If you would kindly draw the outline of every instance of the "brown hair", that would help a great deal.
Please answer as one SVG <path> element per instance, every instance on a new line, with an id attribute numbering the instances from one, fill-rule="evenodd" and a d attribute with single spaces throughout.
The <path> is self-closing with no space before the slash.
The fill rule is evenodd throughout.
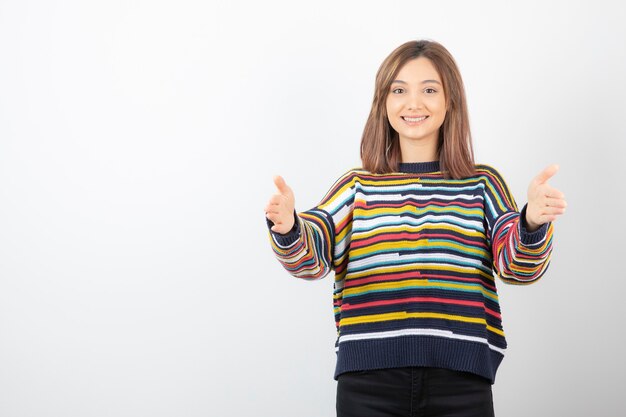
<path id="1" fill-rule="evenodd" d="M 437 149 L 441 170 L 447 178 L 458 179 L 471 176 L 475 173 L 474 159 L 467 107 L 463 82 L 456 63 L 450 53 L 440 44 L 433 41 L 422 40 L 418 41 L 410 41 L 396 48 L 382 63 L 376 76 L 374 97 L 370 113 L 363 132 L 360 149 L 361 157 L 364 169 L 374 173 L 383 173 L 396 172 L 402 159 L 398 135 L 389 123 L 386 108 L 386 102 L 391 84 L 404 64 L 419 57 L 424 57 L 430 60 L 442 79 L 447 111 L 444 122 L 440 128 Z"/>

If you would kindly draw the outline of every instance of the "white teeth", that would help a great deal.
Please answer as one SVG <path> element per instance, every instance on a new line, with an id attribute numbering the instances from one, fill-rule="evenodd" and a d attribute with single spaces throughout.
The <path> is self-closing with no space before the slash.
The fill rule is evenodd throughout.
<path id="1" fill-rule="evenodd" d="M 403 117 L 404 120 L 408 122 L 419 122 L 424 120 L 428 117 L 427 116 L 423 116 L 423 117 L 412 118 L 408 117 Z"/>

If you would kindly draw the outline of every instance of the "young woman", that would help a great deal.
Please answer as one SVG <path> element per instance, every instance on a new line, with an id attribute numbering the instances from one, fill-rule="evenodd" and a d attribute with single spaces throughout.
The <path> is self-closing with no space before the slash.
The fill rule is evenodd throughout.
<path id="1" fill-rule="evenodd" d="M 295 278 L 320 279 L 333 270 L 335 274 L 333 298 L 338 336 L 336 344 L 337 416 L 493 416 L 491 386 L 506 349 L 494 274 L 511 284 L 529 284 L 537 281 L 547 270 L 552 250 L 553 221 L 566 210 L 564 194 L 547 184 L 559 166 L 550 166 L 533 179 L 528 189 L 528 202 L 520 212 L 502 176 L 491 166 L 474 164 L 464 87 L 455 61 L 443 46 L 433 41 L 411 41 L 400 46 L 385 59 L 377 73 L 374 99 L 361 141 L 362 168 L 350 170 L 339 178 L 316 207 L 296 214 L 294 194 L 280 176 L 273 178 L 278 192 L 271 197 L 265 209 L 272 247 L 279 261 Z"/>

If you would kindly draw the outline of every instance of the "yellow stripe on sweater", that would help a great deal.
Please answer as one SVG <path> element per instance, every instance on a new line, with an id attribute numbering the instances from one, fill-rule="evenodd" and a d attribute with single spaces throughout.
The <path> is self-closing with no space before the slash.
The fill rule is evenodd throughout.
<path id="1" fill-rule="evenodd" d="M 474 215 L 478 217 L 482 220 L 483 211 L 478 208 L 469 209 L 461 207 L 456 207 L 451 205 L 444 207 L 440 207 L 430 204 L 429 204 L 424 207 L 417 207 L 410 204 L 406 204 L 400 207 L 367 208 L 356 208 L 354 213 L 358 213 L 360 216 L 371 217 L 378 215 L 381 216 L 385 216 L 397 214 L 409 213 L 417 211 L 425 211 L 441 213 L 453 213 L 457 214 L 459 213 L 467 215 Z"/>
<path id="2" fill-rule="evenodd" d="M 479 284 L 460 284 L 441 282 L 431 282 L 426 279 L 414 279 L 408 280 L 386 282 L 370 284 L 352 288 L 344 288 L 343 292 L 344 296 L 353 296 L 371 291 L 390 290 L 399 290 L 412 287 L 440 287 L 461 290 L 466 290 L 474 292 L 481 292 L 486 297 L 493 298 L 495 297 L 494 293 L 487 290 Z"/>
<path id="3" fill-rule="evenodd" d="M 363 316 L 347 318 L 342 318 L 339 323 L 340 326 L 346 326 L 360 324 L 380 322 L 396 320 L 402 320 L 415 318 L 434 319 L 439 319 L 479 324 L 483 324 L 490 331 L 499 335 L 504 336 L 504 332 L 501 330 L 487 324 L 486 320 L 482 318 L 470 317 L 456 315 L 452 315 L 440 313 L 424 312 L 414 312 L 410 313 L 406 312 L 393 312 L 391 313 L 387 313 Z"/>

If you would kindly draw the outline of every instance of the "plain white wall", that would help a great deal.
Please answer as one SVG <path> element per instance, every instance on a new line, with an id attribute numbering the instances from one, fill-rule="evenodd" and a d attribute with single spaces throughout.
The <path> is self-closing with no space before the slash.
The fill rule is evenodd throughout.
<path id="1" fill-rule="evenodd" d="M 529 181 L 547 164 L 558 161 L 562 167 L 552 183 L 568 196 L 569 211 L 556 225 L 554 259 L 546 276 L 532 287 L 499 286 L 509 348 L 494 388 L 496 411 L 499 416 L 614 416 L 621 408 L 625 365 L 618 336 L 623 333 L 625 271 L 620 267 L 625 229 L 623 210 L 626 90 L 625 7 L 610 1 L 427 2 L 419 1 L 216 2 L 196 1 L 0 1 L 0 417 L 183 416 L 334 416 L 332 278 L 304 283 L 289 276 L 272 256 L 262 209 L 273 190 L 272 175 L 280 172 L 294 189 L 298 211 L 313 207 L 342 172 L 359 164 L 358 146 L 372 98 L 375 72 L 385 56 L 404 41 L 427 37 L 443 43 L 457 59 L 466 85 L 478 162 L 493 164 L 506 178 L 521 208 Z"/>

